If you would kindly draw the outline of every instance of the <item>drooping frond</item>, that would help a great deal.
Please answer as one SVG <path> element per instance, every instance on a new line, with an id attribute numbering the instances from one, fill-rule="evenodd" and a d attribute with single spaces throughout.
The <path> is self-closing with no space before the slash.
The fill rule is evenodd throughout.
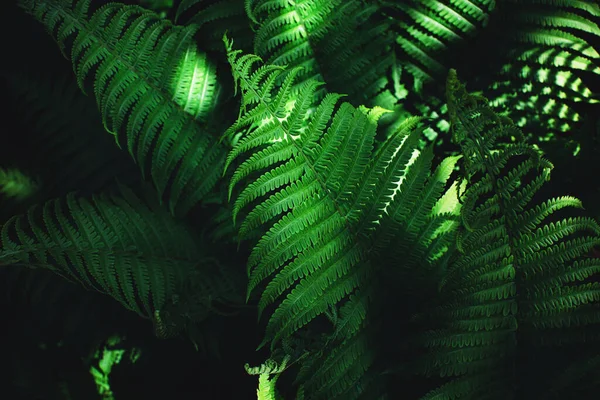
<path id="1" fill-rule="evenodd" d="M 214 51 L 224 52 L 225 49 L 222 42 L 222 38 L 225 33 L 234 40 L 241 49 L 248 51 L 252 49 L 254 34 L 250 26 L 250 21 L 246 13 L 244 4 L 244 0 L 183 0 L 179 5 L 176 15 L 176 20 L 178 23 L 195 24 L 199 26 L 198 30 L 200 34 L 202 47 Z"/>
<path id="2" fill-rule="evenodd" d="M 218 177 L 217 171 L 225 151 L 210 134 L 216 124 L 211 119 L 218 96 L 215 67 L 203 53 L 198 52 L 192 39 L 195 32 L 195 26 L 177 27 L 141 7 L 110 3 L 100 8 L 91 16 L 87 13 L 91 0 L 21 0 L 20 5 L 45 25 L 65 55 L 69 53 L 79 85 L 83 88 L 89 76 L 93 74 L 94 92 L 105 129 L 114 135 L 120 147 L 125 147 L 139 166 L 144 176 L 149 175 L 162 199 L 166 199 L 172 212 L 184 213 L 199 201 L 211 189 Z"/>
<path id="3" fill-rule="evenodd" d="M 600 284 L 581 283 L 590 275 L 600 271 L 600 263 L 584 256 L 594 246 L 600 244 L 600 227 L 592 218 L 580 217 L 557 219 L 555 213 L 569 207 L 581 207 L 580 201 L 569 196 L 539 202 L 535 195 L 548 179 L 552 165 L 542 157 L 536 149 L 526 143 L 520 130 L 507 118 L 494 113 L 484 98 L 469 94 L 458 80 L 455 71 L 451 69 L 447 85 L 447 97 L 453 139 L 460 144 L 464 157 L 465 172 L 469 185 L 462 199 L 461 217 L 463 227 L 457 241 L 458 255 L 441 281 L 440 306 L 430 315 L 441 327 L 426 334 L 424 342 L 431 352 L 423 362 L 424 371 L 455 378 L 423 398 L 505 399 L 520 395 L 526 368 L 520 371 L 517 359 L 520 344 L 531 343 L 574 342 L 598 337 L 600 318 Z"/>
<path id="4" fill-rule="evenodd" d="M 377 393 L 381 378 L 371 371 L 375 355 L 363 330 L 368 324 L 368 313 L 361 312 L 369 302 L 379 268 L 371 262 L 378 254 L 398 244 L 396 234 L 407 228 L 430 239 L 429 217 L 449 175 L 446 170 L 457 161 L 450 159 L 440 173 L 429 179 L 431 157 L 415 151 L 418 139 L 417 120 L 408 121 L 375 152 L 373 146 L 377 122 L 385 110 L 378 108 L 355 108 L 346 102 L 338 106 L 341 95 L 328 93 L 315 109 L 311 108 L 319 81 L 306 80 L 293 96 L 293 85 L 300 72 L 299 68 L 288 70 L 275 65 L 261 65 L 259 57 L 232 50 L 232 43 L 226 42 L 236 84 L 242 95 L 241 116 L 226 133 L 239 139 L 227 158 L 226 167 L 236 164 L 230 186 L 230 194 L 241 183 L 243 188 L 234 196 L 234 218 L 247 206 L 250 210 L 240 226 L 241 235 L 261 225 L 266 231 L 255 246 L 248 261 L 249 295 L 260 287 L 259 313 L 275 305 L 269 319 L 263 344 L 270 343 L 272 349 L 320 316 L 334 310 L 341 309 L 341 319 L 332 339 L 340 342 L 339 352 L 316 354 L 305 361 L 308 365 L 331 366 L 309 374 L 311 380 L 301 379 L 306 398 L 341 399 L 358 398 L 362 393 Z"/>
<path id="5" fill-rule="evenodd" d="M 122 188 L 121 195 L 98 195 L 89 200 L 69 195 L 63 200 L 51 200 L 40 206 L 32 206 L 25 215 L 15 216 L 2 226 L 0 240 L 0 263 L 4 265 L 16 264 L 32 268 L 48 269 L 71 281 L 111 296 L 127 308 L 146 318 L 155 318 L 173 302 L 180 303 L 179 297 L 190 280 L 203 279 L 210 283 L 209 273 L 215 272 L 206 267 L 194 237 L 185 225 L 175 221 L 161 208 L 146 205 L 129 190 Z M 209 310 L 213 302 L 222 297 L 219 291 L 219 286 L 203 285 L 205 291 L 196 293 L 206 302 L 196 302 L 197 312 Z M 193 318 L 199 315 L 190 313 L 188 317 Z"/>

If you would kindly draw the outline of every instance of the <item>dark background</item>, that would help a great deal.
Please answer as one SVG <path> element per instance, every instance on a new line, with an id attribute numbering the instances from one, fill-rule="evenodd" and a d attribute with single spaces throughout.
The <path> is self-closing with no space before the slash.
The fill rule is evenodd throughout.
<path id="1" fill-rule="evenodd" d="M 185 338 L 161 340 L 154 337 L 151 323 L 126 310 L 109 297 L 83 290 L 46 271 L 30 271 L 12 267 L 0 271 L 0 297 L 1 329 L 0 354 L 7 371 L 0 376 L 4 399 L 99 399 L 88 366 L 94 363 L 91 353 L 111 335 L 117 334 L 125 338 L 122 349 L 140 348 L 141 357 L 135 364 L 127 361 L 128 353 L 111 374 L 111 386 L 117 399 L 152 398 L 195 399 L 254 399 L 258 379 L 245 373 L 243 366 L 246 361 L 255 366 L 265 359 L 265 354 L 253 351 L 260 341 L 262 329 L 256 323 L 256 315 L 252 309 L 242 310 L 234 317 L 221 319 L 211 325 L 211 334 L 219 343 L 220 357 L 195 350 L 193 344 Z M 2 53 L 1 72 L 11 74 L 48 77 L 71 75 L 71 63 L 63 57 L 55 44 L 39 23 L 12 4 L 4 3 L 1 9 L 3 22 L 0 26 L 0 37 Z M 600 216 L 600 187 L 597 176 L 600 169 L 598 158 L 599 113 L 597 106 L 581 106 L 581 111 L 586 117 L 579 132 L 574 133 L 583 144 L 579 157 L 572 157 L 566 147 L 561 154 L 560 143 L 551 160 L 555 166 L 550 192 L 557 195 L 571 194 L 582 199 L 589 215 Z M 0 81 L 1 117 L 0 166 L 14 166 L 51 176 L 55 173 L 51 168 L 39 169 L 45 160 L 52 157 L 32 126 L 33 121 L 25 117 L 6 80 Z M 600 92 L 598 77 L 588 76 L 586 80 L 596 93 Z M 93 98 L 81 96 L 80 101 L 94 107 Z M 101 127 L 97 119 L 90 122 L 90 129 Z M 244 269 L 245 258 L 241 254 L 238 259 L 240 268 Z M 450 151 L 450 147 L 440 151 Z"/>

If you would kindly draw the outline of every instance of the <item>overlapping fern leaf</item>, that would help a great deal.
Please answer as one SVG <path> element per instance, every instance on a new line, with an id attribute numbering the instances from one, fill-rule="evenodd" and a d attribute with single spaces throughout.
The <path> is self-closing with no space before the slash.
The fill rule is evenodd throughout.
<path id="1" fill-rule="evenodd" d="M 177 9 L 176 20 L 179 23 L 194 24 L 198 25 L 198 29 L 202 39 L 203 48 L 209 49 L 215 51 L 223 52 L 222 38 L 225 33 L 234 40 L 241 49 L 248 51 L 252 49 L 254 34 L 250 25 L 250 20 L 247 15 L 245 7 L 244 0 L 183 0 Z"/>
<path id="2" fill-rule="evenodd" d="M 68 46 L 78 84 L 83 88 L 88 77 L 93 73 L 94 92 L 106 130 L 115 135 L 118 145 L 127 149 L 145 176 L 150 175 L 160 197 L 167 200 L 172 213 L 185 213 L 203 197 L 215 183 L 225 152 L 224 146 L 217 143 L 211 133 L 215 128 L 211 116 L 215 108 L 219 90 L 216 81 L 216 70 L 205 54 L 198 52 L 193 40 L 195 26 L 177 27 L 153 13 L 140 7 L 111 3 L 105 5 L 89 15 L 90 0 L 21 0 L 19 4 L 43 23 L 66 55 Z"/>
<path id="3" fill-rule="evenodd" d="M 254 52 L 271 64 L 291 67 L 302 66 L 303 70 L 299 73 L 294 89 L 298 90 L 305 81 L 313 79 L 326 83 L 316 91 L 316 100 L 320 100 L 328 91 L 332 92 L 336 91 L 346 93 L 353 104 L 392 106 L 388 89 L 386 75 L 392 66 L 392 55 L 391 51 L 392 38 L 389 34 L 389 23 L 385 20 L 378 20 L 376 14 L 378 7 L 374 5 L 367 5 L 357 0 L 344 1 L 340 0 L 274 1 L 256 0 L 246 2 L 250 17 L 259 24 L 254 43 Z"/>
<path id="4" fill-rule="evenodd" d="M 108 294 L 127 308 L 146 318 L 152 318 L 160 329 L 166 324 L 161 324 L 163 312 L 184 301 L 197 300 L 194 310 L 187 313 L 188 320 L 201 318 L 211 309 L 212 301 L 218 301 L 229 288 L 226 281 L 211 280 L 214 269 L 208 267 L 193 235 L 184 224 L 177 222 L 157 205 L 145 204 L 130 190 L 122 187 L 120 195 L 98 195 L 89 200 L 70 194 L 63 200 L 51 200 L 39 206 L 33 206 L 23 215 L 13 217 L 2 226 L 1 235 L 0 263 L 4 265 L 16 264 L 31 268 L 49 269 L 63 277 L 84 287 Z M 191 284 L 204 290 L 194 292 L 195 299 L 188 298 L 184 287 Z M 180 330 L 187 323 L 180 317 Z M 192 284 L 200 279 L 205 283 Z"/>
<path id="5" fill-rule="evenodd" d="M 428 118 L 432 121 L 424 132 L 423 143 L 442 142 L 449 126 L 442 91 L 437 92 L 436 83 L 443 82 L 450 67 L 455 67 L 456 61 L 469 56 L 472 40 L 484 31 L 494 11 L 495 2 L 491 0 L 458 1 L 416 0 L 406 1 L 368 0 L 368 2 L 380 4 L 380 13 L 389 20 L 396 44 L 395 49 L 396 54 L 391 78 L 395 86 L 402 88 L 404 93 L 394 90 L 394 96 L 399 102 L 399 114 L 410 113 Z"/>
<path id="6" fill-rule="evenodd" d="M 464 169 L 469 185 L 462 199 L 461 217 L 463 226 L 457 242 L 459 252 L 441 282 L 440 306 L 428 316 L 440 326 L 426 335 L 424 341 L 430 352 L 423 362 L 424 371 L 454 378 L 443 386 L 429 393 L 424 399 L 444 398 L 489 399 L 530 398 L 531 394 L 524 396 L 523 384 L 528 370 L 524 362 L 516 362 L 523 344 L 530 343 L 538 344 L 567 343 L 598 338 L 600 318 L 600 284 L 582 282 L 600 271 L 599 260 L 586 257 L 587 252 L 600 242 L 600 227 L 593 219 L 585 217 L 557 218 L 556 213 L 570 207 L 581 208 L 581 202 L 574 197 L 564 196 L 540 202 L 535 195 L 549 178 L 552 165 L 533 147 L 526 143 L 520 130 L 510 119 L 495 114 L 484 98 L 469 94 L 458 80 L 455 71 L 451 69 L 447 84 L 447 99 L 454 140 L 460 144 L 464 155 Z"/>
<path id="7" fill-rule="evenodd" d="M 440 198 L 456 159 L 448 159 L 430 179 L 431 152 L 419 153 L 416 149 L 418 141 L 417 119 L 406 121 L 397 132 L 375 152 L 373 144 L 378 120 L 385 110 L 377 108 L 354 107 L 348 103 L 338 105 L 341 95 L 328 93 L 316 108 L 312 108 L 315 92 L 321 83 L 312 79 L 303 82 L 295 96 L 293 86 L 300 72 L 298 67 L 288 70 L 280 66 L 265 64 L 255 55 L 243 55 L 227 40 L 228 54 L 236 84 L 242 94 L 242 107 L 240 117 L 225 134 L 236 136 L 237 142 L 227 157 L 226 166 L 236 165 L 230 184 L 230 194 L 235 193 L 234 218 L 246 207 L 250 208 L 240 227 L 240 236 L 259 226 L 266 231 L 252 250 L 248 263 L 249 284 L 248 296 L 260 288 L 259 313 L 269 310 L 270 315 L 263 344 L 270 344 L 272 350 L 322 315 L 337 315 L 329 342 L 339 344 L 332 353 L 322 350 L 303 360 L 304 371 L 299 377 L 300 392 L 307 398 L 349 399 L 382 393 L 382 377 L 374 372 L 375 348 L 370 346 L 375 326 L 370 325 L 367 311 L 377 286 L 379 269 L 372 260 L 394 247 L 404 231 L 416 232 L 417 241 L 429 245 L 439 221 L 432 222 L 434 206 Z"/>
<path id="8" fill-rule="evenodd" d="M 597 104 L 599 99 L 590 85 L 600 72 L 600 57 L 594 44 L 600 39 L 600 6 L 594 1 L 513 0 L 498 2 L 483 0 L 474 2 L 461 0 L 445 2 L 427 0 L 411 2 L 382 2 L 382 12 L 395 21 L 400 49 L 397 60 L 400 72 L 409 71 L 412 81 L 402 74 L 402 84 L 410 89 L 405 102 L 408 111 L 432 118 L 434 122 L 426 136 L 432 141 L 447 131 L 448 121 L 444 102 L 440 101 L 435 83 L 439 83 L 448 69 L 463 64 L 461 59 L 468 59 L 468 64 L 461 65 L 476 77 L 472 81 L 491 99 L 494 106 L 504 106 L 516 124 L 537 136 L 541 143 L 556 137 L 564 137 L 581 125 L 582 110 L 590 104 Z M 487 43 L 494 43 L 496 50 L 486 59 L 470 59 L 469 55 Z M 476 40 L 471 40 L 473 33 L 478 33 Z M 429 91 L 423 88 L 428 84 Z"/>
<path id="9" fill-rule="evenodd" d="M 468 1 L 460 0 L 447 1 L 429 0 L 391 1 L 381 0 L 382 12 L 393 19 L 396 36 L 396 41 L 402 51 L 398 56 L 401 68 L 412 75 L 412 81 L 409 87 L 411 92 L 420 92 L 425 84 L 434 82 L 445 78 L 450 63 L 459 45 L 464 45 L 468 39 L 473 37 L 486 26 L 495 7 L 495 0 L 485 0 Z"/>
<path id="10" fill-rule="evenodd" d="M 600 49 L 593 44 L 600 42 L 600 5 L 593 1 L 509 0 L 498 5 L 497 25 L 510 26 L 509 30 L 499 32 L 492 38 L 506 58 L 502 60 L 504 64 L 495 76 L 488 95 L 494 99 L 493 105 L 504 105 L 511 113 L 511 117 L 518 126 L 528 129 L 542 129 L 548 132 L 542 139 L 547 140 L 554 136 L 561 136 L 572 131 L 582 118 L 576 103 L 591 104 L 600 102 L 600 98 L 588 85 L 587 75 L 600 76 Z"/>

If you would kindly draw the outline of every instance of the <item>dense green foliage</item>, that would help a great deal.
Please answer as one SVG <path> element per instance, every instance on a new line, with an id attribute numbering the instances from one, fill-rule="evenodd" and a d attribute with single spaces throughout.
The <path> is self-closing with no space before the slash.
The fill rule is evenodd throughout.
<path id="1" fill-rule="evenodd" d="M 183 332 L 207 353 L 218 354 L 227 321 L 248 310 L 258 318 L 259 340 L 252 342 L 264 364 L 245 371 L 258 377 L 258 399 L 513 399 L 590 398 L 599 389 L 600 313 L 600 260 L 594 256 L 600 243 L 600 224 L 584 212 L 581 199 L 549 189 L 550 173 L 591 158 L 599 99 L 594 89 L 600 81 L 600 55 L 594 41 L 600 39 L 600 7 L 592 1 L 512 0 L 502 2 L 453 0 L 207 0 L 102 2 L 93 0 L 17 0 L 18 6 L 42 25 L 73 69 L 73 79 L 32 78 L 22 71 L 1 72 L 22 116 L 32 122 L 32 133 L 46 154 L 21 164 L 17 156 L 0 165 L 0 262 L 9 278 L 29 267 L 28 285 L 53 286 L 59 293 L 70 291 L 41 273 L 49 271 L 83 288 L 105 294 L 152 323 L 157 337 L 169 339 Z M 119 399 L 119 391 L 109 389 L 112 365 L 91 365 L 99 359 L 97 341 L 87 361 L 101 396 Z M 254 322 L 243 320 L 233 334 L 244 345 L 253 338 Z M 485 60 L 478 54 L 493 43 L 496 48 Z M 208 358 L 205 369 L 218 368 Z M 90 97 L 78 99 L 78 88 Z"/>

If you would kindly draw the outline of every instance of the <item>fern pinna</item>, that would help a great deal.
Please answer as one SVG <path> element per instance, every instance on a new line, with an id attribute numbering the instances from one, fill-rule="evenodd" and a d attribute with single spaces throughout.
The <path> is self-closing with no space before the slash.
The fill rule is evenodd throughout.
<path id="1" fill-rule="evenodd" d="M 364 332 L 372 290 L 380 270 L 371 262 L 378 254 L 394 248 L 417 238 L 444 253 L 443 247 L 439 245 L 451 230 L 441 228 L 447 217 L 440 218 L 433 212 L 457 159 L 453 157 L 445 161 L 429 180 L 432 151 L 416 152 L 419 130 L 414 129 L 417 120 L 410 120 L 376 152 L 373 148 L 377 122 L 385 109 L 356 108 L 346 102 L 338 106 L 341 95 L 328 93 L 315 110 L 311 106 L 315 91 L 321 84 L 315 80 L 307 80 L 302 84 L 296 97 L 292 97 L 294 81 L 300 71 L 262 63 L 259 57 L 232 49 L 232 42 L 226 41 L 228 56 L 236 83 L 242 94 L 241 118 L 225 133 L 225 137 L 235 136 L 236 143 L 227 158 L 226 167 L 236 163 L 230 186 L 230 196 L 238 184 L 243 183 L 243 189 L 235 196 L 234 219 L 245 206 L 253 205 L 240 226 L 240 236 L 259 225 L 267 229 L 255 246 L 248 261 L 249 295 L 260 287 L 259 314 L 274 305 L 263 342 L 273 349 L 321 315 L 339 312 L 331 339 L 340 341 L 334 352 L 317 352 L 306 360 L 300 391 L 305 398 L 348 399 L 383 390 L 375 373 L 370 370 L 375 356 Z M 274 85 L 279 79 L 283 82 L 280 88 Z M 428 254 L 434 260 L 440 254 Z"/>
<path id="2" fill-rule="evenodd" d="M 161 199 L 166 198 L 173 213 L 184 214 L 208 193 L 218 178 L 215 165 L 224 159 L 225 149 L 211 134 L 217 127 L 211 116 L 217 106 L 218 90 L 215 66 L 197 49 L 193 39 L 196 26 L 177 27 L 141 7 L 110 3 L 99 8 L 92 16 L 88 15 L 90 0 L 23 0 L 18 3 L 43 23 L 56 40 L 65 55 L 70 42 L 70 56 L 79 85 L 83 90 L 87 76 L 93 72 L 94 91 L 106 130 L 114 135 L 119 146 L 125 146 L 145 176 L 149 173 Z"/>
<path id="3" fill-rule="evenodd" d="M 581 208 L 581 202 L 574 197 L 565 196 L 539 202 L 535 196 L 549 178 L 552 165 L 540 155 L 539 150 L 526 143 L 520 130 L 511 120 L 495 113 L 484 98 L 469 94 L 458 80 L 455 71 L 451 69 L 447 83 L 447 98 L 454 142 L 460 143 L 464 158 L 464 170 L 469 186 L 462 197 L 461 226 L 457 240 L 458 255 L 449 267 L 440 284 L 440 305 L 427 317 L 439 324 L 440 328 L 429 332 L 422 341 L 431 351 L 422 363 L 423 371 L 456 378 L 428 394 L 424 399 L 451 398 L 487 399 L 536 398 L 536 392 L 527 392 L 524 385 L 528 369 L 521 353 L 528 343 L 541 346 L 575 343 L 599 338 L 600 318 L 600 284 L 583 282 L 600 271 L 600 261 L 585 256 L 592 248 L 600 243 L 600 227 L 591 217 L 556 218 L 555 213 L 569 207 Z M 542 392 L 544 384 L 528 382 L 527 387 Z"/>

